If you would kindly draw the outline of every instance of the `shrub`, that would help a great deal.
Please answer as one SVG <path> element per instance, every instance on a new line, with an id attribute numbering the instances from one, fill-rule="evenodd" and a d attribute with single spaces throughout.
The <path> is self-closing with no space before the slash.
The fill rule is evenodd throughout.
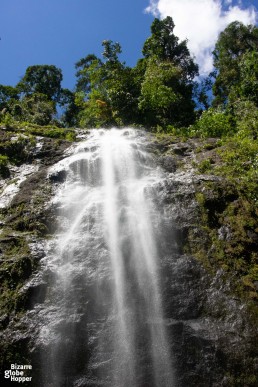
<path id="1" fill-rule="evenodd" d="M 199 136 L 203 138 L 212 137 L 223 137 L 233 133 L 234 132 L 233 127 L 231 123 L 231 118 L 226 112 L 219 109 L 209 108 L 208 110 L 204 111 L 198 121 L 194 125 L 190 127 L 190 132 L 192 136 Z"/>
<path id="2" fill-rule="evenodd" d="M 258 135 L 258 109 L 254 103 L 254 102 L 246 100 L 238 100 L 232 105 L 236 122 L 237 136 L 243 139 L 247 137 L 251 139 L 257 139 Z"/>

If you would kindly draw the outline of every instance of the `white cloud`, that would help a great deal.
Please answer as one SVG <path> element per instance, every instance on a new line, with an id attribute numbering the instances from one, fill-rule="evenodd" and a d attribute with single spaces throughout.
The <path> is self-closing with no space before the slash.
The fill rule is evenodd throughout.
<path id="1" fill-rule="evenodd" d="M 165 18 L 166 16 L 170 16 L 174 19 L 175 27 L 174 32 L 181 40 L 188 39 L 188 47 L 192 55 L 194 55 L 200 68 L 200 74 L 204 75 L 208 73 L 212 70 L 212 51 L 217 40 L 219 34 L 231 22 L 237 20 L 247 24 L 254 24 L 258 18 L 257 10 L 252 6 L 244 9 L 240 0 L 237 5 L 232 5 L 232 0 L 150 0 L 150 6 L 145 10 L 157 17 Z"/>

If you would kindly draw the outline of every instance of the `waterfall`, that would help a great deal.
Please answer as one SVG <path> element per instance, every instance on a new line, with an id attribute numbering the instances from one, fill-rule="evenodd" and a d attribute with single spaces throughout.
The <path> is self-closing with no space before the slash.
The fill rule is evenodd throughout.
<path id="1" fill-rule="evenodd" d="M 143 132 L 128 128 L 129 129 L 92 130 L 85 141 L 79 143 L 75 146 L 72 154 L 55 166 L 56 170 L 66 170 L 67 177 L 54 201 L 57 207 L 60 226 L 54 245 L 49 251 L 46 263 L 47 271 L 52 273 L 44 315 L 45 323 L 41 331 L 40 338 L 45 347 L 41 354 L 42 364 L 42 378 L 44 387 L 79 386 L 141 387 L 174 387 L 170 350 L 162 307 L 159 249 L 157 238 L 162 215 L 153 201 L 153 188 L 161 173 L 157 168 L 152 156 L 146 151 L 146 138 Z"/>

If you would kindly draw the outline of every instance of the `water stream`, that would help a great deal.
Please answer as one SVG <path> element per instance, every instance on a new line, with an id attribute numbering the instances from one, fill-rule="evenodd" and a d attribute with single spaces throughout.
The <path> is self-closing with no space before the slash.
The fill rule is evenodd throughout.
<path id="1" fill-rule="evenodd" d="M 76 145 L 72 154 L 54 167 L 66 171 L 67 177 L 55 199 L 59 212 L 60 227 L 54 247 L 48 253 L 48 268 L 53 274 L 46 304 L 45 323 L 41 331 L 41 339 L 45 348 L 41 355 L 42 367 L 42 378 L 44 387 L 80 386 L 139 387 L 174 387 L 174 379 L 171 356 L 163 313 L 158 237 L 162 216 L 153 202 L 153 188 L 161 175 L 152 156 L 145 150 L 146 140 L 144 133 L 130 129 L 92 130 L 86 140 Z"/>

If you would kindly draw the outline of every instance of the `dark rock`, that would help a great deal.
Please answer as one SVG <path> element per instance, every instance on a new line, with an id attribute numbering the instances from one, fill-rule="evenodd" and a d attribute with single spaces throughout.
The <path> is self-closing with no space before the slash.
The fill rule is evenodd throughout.
<path id="1" fill-rule="evenodd" d="M 180 256 L 178 257 L 174 256 L 173 259 L 167 257 L 162 263 L 162 271 L 164 269 L 163 278 L 166 278 L 166 284 L 164 294 L 166 313 L 167 318 L 177 319 L 177 320 L 198 318 L 200 315 L 206 300 L 206 289 L 209 284 L 209 279 L 202 267 L 196 260 L 191 257 L 185 256 Z M 170 281 L 170 278 L 176 278 L 176 281 Z"/>
<path id="2" fill-rule="evenodd" d="M 177 164 L 175 158 L 174 158 L 171 156 L 165 156 L 160 159 L 160 163 L 164 170 L 170 173 L 174 173 L 175 172 L 177 168 Z"/>
<path id="3" fill-rule="evenodd" d="M 162 152 L 164 152 L 169 149 L 169 148 L 171 145 L 171 139 L 164 138 L 166 139 L 161 139 L 158 141 L 153 141 L 149 144 L 146 145 L 146 148 L 149 152 L 149 150 L 153 151 L 154 150 L 158 150 Z"/>
<path id="4" fill-rule="evenodd" d="M 58 140 L 49 138 L 44 138 L 43 140 L 43 144 L 39 151 L 37 152 L 36 157 L 41 160 L 42 164 L 48 166 L 52 165 L 57 162 L 64 157 L 64 152 L 71 144 L 70 142 L 63 140 Z"/>
<path id="5" fill-rule="evenodd" d="M 251 230 L 247 230 L 247 233 L 248 239 L 249 237 L 252 243 L 256 243 L 257 245 L 258 241 L 258 234 Z"/>
<path id="6" fill-rule="evenodd" d="M 50 175 L 49 176 L 50 181 L 54 183 L 61 183 L 65 181 L 67 176 L 67 171 L 63 170 L 59 170 L 54 172 Z"/>
<path id="7" fill-rule="evenodd" d="M 10 320 L 9 317 L 9 315 L 7 314 L 3 314 L 5 315 L 0 316 L 0 325 L 1 329 L 5 329 L 8 325 Z"/>
<path id="8" fill-rule="evenodd" d="M 183 156 L 192 149 L 191 148 L 187 143 L 177 143 L 177 144 L 173 146 L 173 152 L 177 155 Z"/>
<path id="9" fill-rule="evenodd" d="M 45 185 L 46 178 L 47 172 L 46 168 L 42 168 L 37 172 L 30 176 L 20 185 L 20 189 L 18 193 L 14 198 L 11 204 L 13 206 L 21 205 L 23 203 L 27 204 L 30 203 L 33 197 L 35 192 L 39 189 L 41 185 Z M 41 191 L 40 194 L 44 194 L 44 191 Z"/>
<path id="10" fill-rule="evenodd" d="M 45 299 L 47 290 L 47 283 L 31 283 L 33 284 L 26 285 L 21 291 L 18 299 L 16 305 L 17 310 L 21 310 L 24 309 L 29 310 L 33 308 L 37 303 L 43 303 Z"/>

